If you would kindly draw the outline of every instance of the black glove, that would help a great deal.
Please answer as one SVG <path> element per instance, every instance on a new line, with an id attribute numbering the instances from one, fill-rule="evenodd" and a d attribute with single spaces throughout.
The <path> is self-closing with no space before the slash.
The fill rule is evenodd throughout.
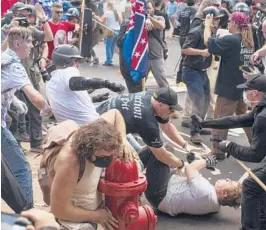
<path id="1" fill-rule="evenodd" d="M 107 100 L 109 97 L 109 93 L 104 93 L 106 94 L 100 94 L 92 97 L 92 101 L 93 103 L 100 102 Z"/>
<path id="2" fill-rule="evenodd" d="M 106 80 L 106 84 L 107 88 L 114 92 L 120 93 L 124 91 L 125 91 L 125 87 L 121 84 L 112 83 L 108 81 L 108 83 Z"/>
<path id="3" fill-rule="evenodd" d="M 212 142 L 218 142 L 219 143 L 223 141 L 223 139 L 219 137 L 211 137 L 210 140 Z"/>
<path id="4" fill-rule="evenodd" d="M 196 158 L 195 157 L 195 153 L 191 152 L 190 152 L 186 154 L 186 158 L 189 164 L 193 162 Z"/>
<path id="5" fill-rule="evenodd" d="M 202 126 L 201 122 L 203 121 L 200 117 L 195 114 L 194 113 L 191 117 L 191 121 L 193 126 L 195 127 L 198 132 L 200 132 L 202 130 Z"/>
<path id="6" fill-rule="evenodd" d="M 209 169 L 214 169 L 217 163 L 217 160 L 215 156 L 209 156 L 205 158 L 206 162 L 206 168 Z"/>
<path id="7" fill-rule="evenodd" d="M 218 146 L 219 150 L 220 150 L 225 153 L 227 153 L 227 156 L 225 157 L 229 158 L 230 156 L 229 152 L 228 154 L 228 148 L 227 150 L 228 145 L 232 142 L 231 141 L 225 140 L 220 142 L 219 142 Z"/>

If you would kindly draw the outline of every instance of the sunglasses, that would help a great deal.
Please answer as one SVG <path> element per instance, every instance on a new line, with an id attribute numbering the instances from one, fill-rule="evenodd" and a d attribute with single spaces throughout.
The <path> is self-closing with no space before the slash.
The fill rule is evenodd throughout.
<path id="1" fill-rule="evenodd" d="M 54 11 L 58 14 L 63 14 L 63 11 Z"/>
<path id="2" fill-rule="evenodd" d="M 175 109 L 171 106 L 169 106 L 169 109 L 171 113 L 175 112 Z"/>

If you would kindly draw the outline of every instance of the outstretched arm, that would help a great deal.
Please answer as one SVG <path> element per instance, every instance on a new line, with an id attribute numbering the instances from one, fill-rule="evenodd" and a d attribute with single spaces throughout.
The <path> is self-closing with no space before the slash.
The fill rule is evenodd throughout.
<path id="1" fill-rule="evenodd" d="M 85 90 L 94 89 L 107 88 L 115 92 L 122 92 L 126 89 L 125 88 L 122 84 L 111 83 L 110 81 L 101 79 L 102 78 L 88 78 L 80 76 L 74 76 L 76 77 L 71 77 L 69 81 L 69 86 L 70 90 L 75 91 L 81 91 Z"/>

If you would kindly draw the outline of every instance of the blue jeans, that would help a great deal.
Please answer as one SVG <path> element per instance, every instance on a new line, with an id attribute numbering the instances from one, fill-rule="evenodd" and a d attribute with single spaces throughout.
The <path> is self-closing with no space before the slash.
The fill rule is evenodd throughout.
<path id="1" fill-rule="evenodd" d="M 206 71 L 199 71 L 185 67 L 184 66 L 182 74 L 182 78 L 183 82 L 187 85 L 188 94 L 191 100 L 193 105 L 192 110 L 192 115 L 195 114 L 204 119 L 207 113 L 210 102 L 210 85 L 208 77 Z M 199 132 L 196 127 L 192 123 L 190 134 L 191 132 L 191 136 L 198 134 Z"/>
<path id="2" fill-rule="evenodd" d="M 106 52 L 106 59 L 105 63 L 108 64 L 112 64 L 112 61 L 115 47 L 117 39 L 117 34 L 114 33 L 113 37 L 107 37 L 105 38 Z M 117 33 L 120 31 L 114 31 Z"/>
<path id="3" fill-rule="evenodd" d="M 10 131 L 6 128 L 1 127 L 1 150 L 3 155 L 7 161 L 16 179 L 20 186 L 22 192 L 27 201 L 27 206 L 29 207 L 33 207 L 33 197 L 32 182 L 32 178 L 31 169 L 29 164 L 16 140 Z"/>
<path id="4" fill-rule="evenodd" d="M 255 180 L 249 177 L 243 181 L 242 190 L 241 213 L 241 218 L 242 226 L 244 230 L 266 230 L 266 193 L 259 185 Z M 266 162 L 265 158 L 257 169 L 253 170 L 254 174 L 266 185 Z"/>

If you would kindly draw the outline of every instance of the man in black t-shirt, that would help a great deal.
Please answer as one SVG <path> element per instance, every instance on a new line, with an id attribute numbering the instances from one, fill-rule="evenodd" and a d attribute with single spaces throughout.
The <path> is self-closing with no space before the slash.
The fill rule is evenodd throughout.
<path id="1" fill-rule="evenodd" d="M 179 39 L 181 49 L 185 41 L 185 39 L 189 31 L 190 27 L 190 23 L 193 19 L 196 13 L 196 8 L 193 6 L 195 5 L 194 0 L 186 0 L 186 2 L 188 6 L 183 10 L 180 13 L 178 20 L 180 24 L 180 41 Z M 182 53 L 182 57 L 179 65 L 179 69 L 177 73 L 177 81 L 175 82 L 180 83 L 178 82 L 182 81 L 182 76 L 183 60 L 184 56 Z"/>
<path id="2" fill-rule="evenodd" d="M 248 18 L 243 12 L 234 12 L 229 19 L 228 27 L 229 31 L 232 35 L 228 35 L 220 38 L 211 38 L 211 30 L 212 16 L 208 15 L 205 21 L 204 41 L 208 48 L 209 52 L 215 55 L 221 56 L 221 60 L 214 93 L 218 95 L 215 108 L 214 115 L 215 119 L 223 117 L 230 116 L 235 114 L 238 115 L 246 113 L 247 109 L 243 99 L 243 90 L 239 89 L 236 89 L 236 85 L 244 83 L 244 78 L 241 69 L 241 60 L 240 56 L 242 36 L 241 33 L 243 30 L 248 29 Z M 219 137 L 223 139 L 227 139 L 228 130 L 217 130 L 213 129 L 211 134 L 215 137 Z M 213 154 L 215 154 L 218 159 L 225 159 L 225 154 L 218 150 L 218 143 L 213 142 Z M 250 141 L 251 139 L 251 133 L 249 129 L 245 129 L 247 135 Z"/>
<path id="3" fill-rule="evenodd" d="M 148 92 L 141 92 L 133 94 L 124 95 L 120 95 L 105 102 L 98 107 L 97 112 L 101 114 L 111 109 L 116 109 L 120 111 L 125 120 L 127 133 L 138 133 L 145 143 L 151 150 L 157 159 L 165 164 L 175 167 L 180 168 L 184 167 L 182 161 L 164 148 L 160 135 L 160 129 L 175 143 L 183 148 L 187 151 L 197 150 L 198 151 L 200 150 L 190 145 L 181 137 L 173 124 L 169 120 L 169 115 L 175 110 L 179 110 L 183 109 L 178 105 L 177 95 L 170 87 L 165 87 L 157 90 L 153 95 Z"/>
<path id="4" fill-rule="evenodd" d="M 182 53 L 185 55 L 184 60 L 184 65 L 182 73 L 182 80 L 186 85 L 188 94 L 192 102 L 193 106 L 192 110 L 192 114 L 196 114 L 204 120 L 210 103 L 210 83 L 207 74 L 207 69 L 210 67 L 212 60 L 210 53 L 208 51 L 207 47 L 204 43 L 203 33 L 204 31 L 204 23 L 199 26 L 191 29 L 188 34 L 182 48 Z M 218 27 L 219 22 L 219 18 L 221 17 L 219 10 L 215 7 L 207 7 L 204 11 L 204 17 L 210 13 L 214 14 L 214 17 L 212 21 L 213 27 L 214 29 Z M 192 123 L 190 132 L 191 136 L 191 141 L 196 144 L 203 142 L 203 140 L 199 132 L 195 126 Z"/>

